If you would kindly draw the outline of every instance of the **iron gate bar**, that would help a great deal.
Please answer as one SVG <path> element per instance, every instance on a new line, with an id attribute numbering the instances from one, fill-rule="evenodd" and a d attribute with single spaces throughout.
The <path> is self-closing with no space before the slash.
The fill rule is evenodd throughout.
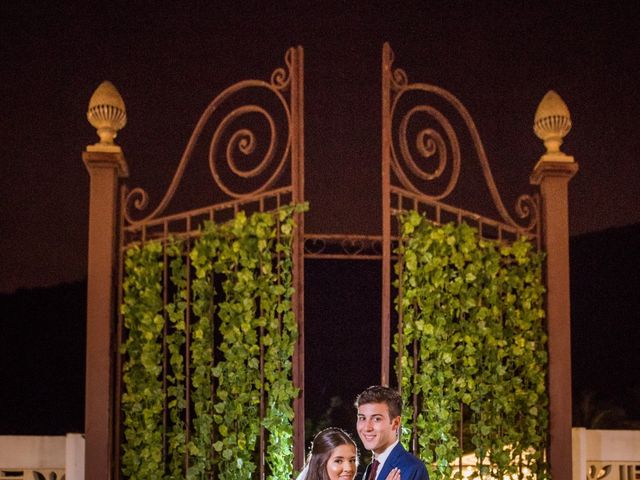
<path id="1" fill-rule="evenodd" d="M 380 260 L 382 257 L 381 251 L 382 245 L 382 237 L 378 235 L 334 234 L 305 234 L 304 239 L 304 258 L 311 259 L 338 259 L 361 260 Z"/>
<path id="2" fill-rule="evenodd" d="M 297 226 L 293 233 L 293 287 L 295 293 L 293 297 L 293 308 L 295 317 L 298 321 L 298 338 L 294 349 L 293 364 L 293 380 L 294 386 L 299 388 L 299 395 L 294 400 L 294 469 L 301 470 L 303 466 L 305 457 L 304 434 L 304 402 L 305 398 L 304 381 L 304 212 L 295 212 L 294 221 Z M 304 188 L 304 51 L 299 45 L 296 49 L 290 49 L 291 55 L 291 69 L 293 73 L 291 77 L 291 127 L 290 134 L 292 139 L 291 158 L 291 181 L 293 188 L 293 204 L 300 204 L 305 201 Z"/>
<path id="3" fill-rule="evenodd" d="M 170 236 L 181 238 L 198 238 L 201 234 L 201 222 L 196 222 L 197 227 L 193 228 L 193 221 L 201 217 L 214 222 L 222 213 L 236 213 L 240 210 L 249 211 L 273 211 L 284 205 L 291 203 L 292 191 L 291 187 L 283 187 L 260 195 L 255 198 L 231 201 L 203 207 L 188 211 L 156 218 L 147 222 L 134 224 L 123 227 L 123 231 L 127 236 L 126 248 L 139 243 L 143 243 L 149 239 L 166 239 Z M 178 224 L 184 221 L 185 227 L 181 229 L 169 229 L 169 223 Z M 160 233 L 154 233 L 153 229 L 161 227 Z M 271 198 L 274 205 L 266 205 Z M 248 208 L 256 204 L 258 208 Z M 141 236 L 140 240 L 135 236 Z"/>
<path id="4" fill-rule="evenodd" d="M 412 208 L 425 214 L 427 210 L 421 210 L 421 206 L 428 206 L 433 207 L 435 211 L 434 218 L 426 217 L 436 224 L 441 225 L 445 223 L 442 219 L 442 213 L 451 214 L 455 219 L 458 224 L 464 221 L 472 226 L 477 226 L 480 237 L 493 240 L 503 241 L 503 233 L 511 234 L 514 240 L 520 237 L 526 237 L 535 241 L 538 248 L 540 248 L 540 236 L 537 229 L 532 231 L 496 220 L 462 208 L 455 207 L 431 198 L 418 195 L 414 193 L 392 185 L 390 188 L 391 193 L 397 195 L 397 208 L 390 208 L 391 215 L 396 216 L 409 210 L 403 207 L 402 201 L 406 198 L 412 200 Z M 496 228 L 498 233 L 497 237 L 484 234 L 483 226 L 487 226 Z"/>
<path id="5" fill-rule="evenodd" d="M 122 419 L 121 414 L 122 383 L 121 379 L 122 365 L 122 357 L 119 352 L 119 347 L 122 343 L 124 326 L 120 307 L 123 303 L 124 298 L 122 285 L 124 281 L 124 264 L 121 260 L 124 250 L 124 227 L 125 223 L 124 216 L 118 214 L 117 243 L 118 250 L 116 254 L 117 270 L 116 296 L 117 300 L 115 315 L 116 319 L 115 346 L 114 350 L 111 354 L 115 356 L 115 373 L 113 406 L 114 410 L 114 415 L 113 438 L 109 438 L 109 443 L 113 445 L 113 452 L 108 453 L 113 459 L 113 466 L 114 478 L 120 478 L 120 458 L 121 424 Z M 120 212 L 125 202 L 126 192 L 126 187 L 121 186 L 119 193 L 119 201 L 117 205 L 116 211 Z M 88 469 L 85 467 L 85 477 Z"/>

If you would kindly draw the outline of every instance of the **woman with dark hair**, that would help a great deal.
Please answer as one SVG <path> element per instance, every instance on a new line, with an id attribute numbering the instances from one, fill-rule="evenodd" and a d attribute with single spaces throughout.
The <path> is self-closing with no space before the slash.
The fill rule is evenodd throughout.
<path id="1" fill-rule="evenodd" d="M 357 446 L 353 439 L 344 430 L 334 427 L 329 427 L 317 433 L 313 440 L 305 468 L 296 480 L 353 480 L 357 472 L 358 460 Z M 394 469 L 385 480 L 400 480 L 400 473 L 399 469 Z"/>

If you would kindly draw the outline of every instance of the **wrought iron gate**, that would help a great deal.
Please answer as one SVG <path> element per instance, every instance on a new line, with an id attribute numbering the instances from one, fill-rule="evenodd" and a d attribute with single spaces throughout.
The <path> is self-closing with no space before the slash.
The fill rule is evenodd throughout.
<path id="1" fill-rule="evenodd" d="M 136 216 L 134 210 L 143 211 L 147 205 L 147 194 L 141 189 L 123 190 L 120 200 L 119 226 L 115 228 L 102 218 L 111 207 L 115 212 L 116 199 L 103 200 L 112 204 L 100 209 L 98 204 L 104 192 L 98 184 L 106 164 L 110 170 L 105 187 L 107 191 L 117 184 L 117 176 L 126 176 L 127 166 L 120 151 L 87 149 L 84 158 L 92 178 L 92 206 L 90 212 L 90 257 L 88 323 L 103 326 L 88 329 L 87 392 L 87 478 L 107 478 L 110 469 L 119 479 L 121 367 L 117 350 L 109 357 L 117 359 L 113 396 L 109 395 L 109 361 L 103 361 L 101 347 L 93 352 L 91 345 L 104 345 L 103 336 L 109 344 L 109 319 L 115 303 L 103 294 L 111 277 L 110 260 L 93 267 L 93 259 L 109 253 L 109 239 L 97 248 L 92 247 L 93 239 L 105 232 L 118 232 L 118 266 L 117 296 L 121 300 L 123 273 L 123 251 L 133 243 L 176 236 L 191 240 L 198 235 L 198 226 L 203 220 L 224 221 L 240 211 L 270 211 L 288 203 L 304 203 L 304 96 L 303 49 L 297 46 L 286 53 L 284 67 L 276 68 L 268 81 L 247 79 L 224 90 L 207 108 L 196 126 L 168 190 L 153 212 Z M 450 221 L 471 223 L 486 238 L 512 240 L 524 234 L 535 239 L 539 247 L 550 244 L 551 235 L 556 243 L 567 243 L 567 234 L 554 228 L 547 228 L 544 239 L 541 218 L 556 215 L 545 204 L 545 189 L 553 188 L 554 201 L 566 212 L 566 186 L 578 166 L 552 156 L 536 167 L 531 182 L 542 185 L 542 203 L 536 195 L 522 195 L 517 202 L 516 211 L 521 221 L 515 221 L 503 204 L 492 176 L 484 149 L 471 116 L 457 98 L 442 88 L 422 83 L 410 83 L 404 70 L 394 67 L 393 51 L 386 43 L 382 52 L 382 234 L 378 236 L 307 234 L 304 227 L 304 215 L 297 214 L 293 245 L 294 310 L 300 333 L 295 349 L 293 382 L 302 392 L 295 402 L 295 468 L 301 468 L 304 456 L 304 258 L 358 259 L 381 260 L 382 276 L 381 362 L 380 384 L 391 383 L 392 261 L 398 232 L 394 217 L 402 211 L 416 209 L 438 224 Z M 499 220 L 444 203 L 457 185 L 463 158 L 456 130 L 445 114 L 435 105 L 442 102 L 459 116 L 470 137 Z M 210 172 L 220 196 L 213 203 L 172 213 L 169 208 L 187 165 L 207 133 L 212 136 L 207 151 Z M 236 98 L 247 99 L 247 92 L 268 94 L 276 111 L 250 101 L 222 110 Z M 565 247 L 555 259 L 560 268 L 549 273 L 568 285 L 568 253 Z M 567 287 L 552 303 L 561 305 L 551 322 L 564 323 L 568 316 L 568 291 Z M 261 159 L 245 170 L 234 160 L 237 153 L 247 157 L 256 156 Z M 266 147 L 260 147 L 253 128 L 259 123 L 268 131 Z M 427 193 L 423 188 L 431 182 L 441 185 L 437 193 Z M 111 419 L 107 398 L 115 399 L 115 418 Z M 117 326 L 116 344 L 122 340 L 122 317 Z M 252 117 L 248 126 L 237 126 L 242 117 Z M 559 370 L 566 370 L 566 359 L 561 359 Z M 260 465 L 260 478 L 264 478 L 265 468 Z M 568 340 L 560 335 L 560 346 Z M 560 433 L 567 437 L 564 423 Z M 556 183 L 545 187 L 547 179 Z M 558 395 L 566 399 L 566 390 Z M 423 167 L 425 160 L 433 167 Z M 225 162 L 218 162 L 221 154 Z"/>
<path id="2" fill-rule="evenodd" d="M 391 259 L 394 239 L 397 234 L 397 226 L 393 220 L 399 213 L 409 210 L 420 211 L 436 224 L 449 222 L 464 223 L 477 227 L 480 236 L 484 238 L 510 241 L 522 236 L 532 238 L 540 248 L 540 212 L 538 195 L 520 195 L 515 209 L 522 223 L 516 222 L 509 213 L 501 198 L 492 175 L 486 153 L 471 115 L 456 97 L 442 88 L 424 83 L 410 83 L 405 70 L 393 67 L 394 54 L 389 44 L 384 44 L 382 56 L 382 199 L 383 223 L 382 229 L 383 259 L 382 353 L 381 382 L 387 385 L 390 377 L 391 315 Z M 474 153 L 480 163 L 485 182 L 500 219 L 489 218 L 474 211 L 445 203 L 456 187 L 460 176 L 463 157 L 456 129 L 445 113 L 438 107 L 438 102 L 458 115 L 471 138 L 475 150 L 463 159 L 468 163 L 474 160 Z M 437 185 L 446 173 L 450 177 Z M 427 188 L 435 189 L 434 193 L 427 193 Z"/>
<path id="3" fill-rule="evenodd" d="M 303 49 L 299 47 L 287 50 L 284 66 L 274 70 L 269 80 L 246 80 L 233 85 L 222 92 L 208 106 L 198 122 L 184 152 L 168 190 L 155 210 L 141 218 L 136 218 L 135 213 L 144 209 L 148 202 L 147 193 L 139 188 L 128 191 L 123 188 L 121 206 L 119 260 L 118 305 L 122 304 L 124 254 L 130 246 L 154 240 L 166 243 L 172 238 L 178 238 L 190 245 L 201 233 L 202 221 L 220 222 L 231 219 L 240 211 L 253 212 L 273 211 L 282 206 L 302 203 L 304 199 L 303 171 L 304 167 L 303 82 Z M 293 366 L 293 383 L 302 392 L 294 402 L 297 457 L 302 459 L 304 444 L 304 361 L 302 236 L 304 231 L 304 219 L 302 213 L 296 213 L 293 243 L 293 286 L 296 292 L 293 302 L 293 309 L 300 326 L 300 333 L 294 353 Z M 217 200 L 211 204 L 173 213 L 167 213 L 188 164 L 208 134 L 211 139 L 207 149 L 209 167 Z M 115 388 L 114 471 L 119 479 L 121 473 L 120 464 L 122 376 L 121 356 L 117 355 L 116 369 L 118 373 Z M 185 434 L 187 443 L 193 427 L 189 399 L 191 381 L 188 355 L 185 355 L 186 393 Z M 265 434 L 262 430 L 259 439 L 259 478 L 265 478 Z M 164 306 L 169 302 L 167 282 L 170 261 L 164 255 Z M 188 296 L 185 316 L 187 333 L 191 320 L 192 304 Z M 123 316 L 119 313 L 117 344 L 123 343 Z M 192 268 L 186 256 L 187 288 L 191 285 Z M 168 411 L 165 404 L 163 424 L 167 424 Z M 162 373 L 166 389 L 166 363 Z M 187 334 L 186 352 L 190 352 Z M 260 408 L 260 415 L 264 415 L 264 408 Z"/>

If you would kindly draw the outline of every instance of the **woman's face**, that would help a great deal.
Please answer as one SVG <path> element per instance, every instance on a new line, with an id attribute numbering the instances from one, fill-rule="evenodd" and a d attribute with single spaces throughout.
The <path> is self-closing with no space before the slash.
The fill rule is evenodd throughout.
<path id="1" fill-rule="evenodd" d="M 335 448 L 332 452 L 327 463 L 327 472 L 330 480 L 352 480 L 356 473 L 357 469 L 356 449 L 354 445 L 348 444 L 344 444 Z"/>

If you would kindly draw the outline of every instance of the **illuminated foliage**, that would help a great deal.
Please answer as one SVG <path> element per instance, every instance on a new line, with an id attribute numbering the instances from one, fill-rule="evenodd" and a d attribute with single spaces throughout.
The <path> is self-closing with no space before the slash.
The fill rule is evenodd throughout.
<path id="1" fill-rule="evenodd" d="M 541 273 L 543 257 L 526 238 L 509 244 L 480 239 L 476 230 L 466 224 L 437 226 L 414 211 L 401 217 L 401 241 L 398 249 L 399 261 L 396 266 L 398 295 L 396 306 L 401 315 L 401 328 L 396 336 L 395 347 L 402 365 L 401 382 L 404 400 L 410 405 L 415 394 L 418 402 L 415 420 L 411 417 L 404 419 L 404 425 L 412 425 L 422 459 L 432 466 L 433 479 L 451 478 L 453 461 L 470 448 L 479 460 L 473 476 L 500 478 L 507 474 L 523 478 L 534 475 L 539 479 L 548 478 L 548 467 L 544 459 L 548 422 L 548 401 L 546 389 L 547 356 Z M 462 419 L 464 424 L 465 445 L 460 445 L 458 433 Z"/>
<path id="2" fill-rule="evenodd" d="M 265 430 L 267 471 L 269 478 L 290 478 L 293 473 L 293 399 L 299 394 L 292 381 L 292 356 L 298 333 L 292 306 L 292 254 L 293 214 L 307 207 L 283 207 L 275 212 L 246 215 L 242 212 L 225 225 L 205 222 L 196 241 L 172 239 L 165 245 L 153 241 L 128 249 L 125 264 L 124 300 L 121 307 L 126 334 L 121 351 L 124 357 L 122 408 L 125 438 L 122 459 L 123 474 L 132 479 L 193 479 L 208 478 L 213 471 L 218 479 L 251 479 L 257 467 L 257 450 L 261 429 Z M 163 264 L 169 264 L 167 285 L 163 283 Z M 191 430 L 187 432 L 186 412 L 189 408 Z M 163 295 L 170 300 L 163 308 Z M 169 421 L 162 418 L 165 410 Z"/>

